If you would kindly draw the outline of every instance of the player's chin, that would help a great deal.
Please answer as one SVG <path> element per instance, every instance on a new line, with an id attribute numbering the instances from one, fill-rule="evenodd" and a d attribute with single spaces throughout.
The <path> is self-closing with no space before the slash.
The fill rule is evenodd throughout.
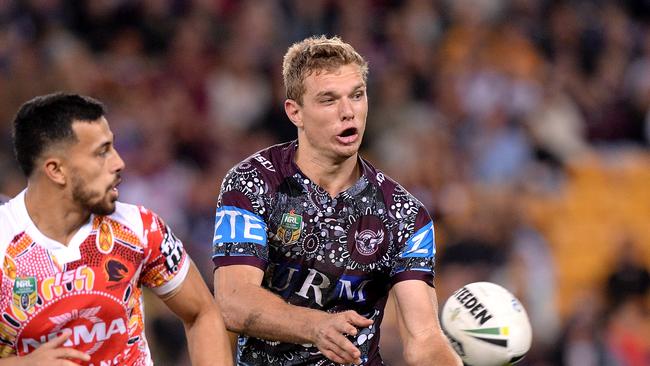
<path id="1" fill-rule="evenodd" d="M 91 212 L 96 215 L 105 216 L 114 213 L 116 209 L 116 205 L 117 197 L 107 196 L 105 199 L 91 207 Z"/>
<path id="2" fill-rule="evenodd" d="M 351 145 L 338 146 L 338 148 L 336 149 L 339 156 L 346 158 L 354 157 L 358 152 L 359 150 L 360 144 L 349 144 Z"/>

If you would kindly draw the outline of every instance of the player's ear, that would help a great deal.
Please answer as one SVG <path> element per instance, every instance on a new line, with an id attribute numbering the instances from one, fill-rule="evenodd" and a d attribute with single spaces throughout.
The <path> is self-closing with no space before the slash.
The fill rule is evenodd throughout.
<path id="1" fill-rule="evenodd" d="M 301 108 L 298 102 L 292 99 L 286 99 L 284 104 L 285 112 L 290 120 L 296 127 L 301 128 L 303 127 Z"/>
<path id="2" fill-rule="evenodd" d="M 65 185 L 66 181 L 66 170 L 63 166 L 62 160 L 58 157 L 53 156 L 47 158 L 43 160 L 42 165 L 45 176 L 52 181 L 57 184 L 61 185 Z"/>

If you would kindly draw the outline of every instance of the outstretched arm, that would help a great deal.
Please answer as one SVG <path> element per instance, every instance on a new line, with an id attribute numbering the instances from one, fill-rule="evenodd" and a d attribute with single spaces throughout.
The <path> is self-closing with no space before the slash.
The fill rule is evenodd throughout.
<path id="1" fill-rule="evenodd" d="M 189 354 L 193 365 L 201 366 L 214 365 L 233 365 L 231 348 L 221 313 L 197 269 L 192 262 L 189 271 L 181 286 L 176 291 L 161 297 L 167 306 L 181 319 L 184 325 L 188 341 Z"/>
<path id="2" fill-rule="evenodd" d="M 397 310 L 397 315 L 403 347 L 404 358 L 409 365 L 426 365 L 461 366 L 462 362 L 450 346 L 440 327 L 437 312 L 438 305 L 435 290 L 422 281 L 416 280 L 408 280 L 397 283 L 392 290 Z"/>
<path id="3" fill-rule="evenodd" d="M 360 363 L 360 352 L 344 335 L 357 335 L 357 327 L 369 327 L 373 322 L 352 311 L 333 314 L 321 311 L 288 304 L 281 298 L 260 286 L 264 275 L 263 271 L 255 267 L 246 265 L 231 265 L 218 268 L 215 272 L 215 296 L 222 309 L 227 327 L 234 332 L 265 339 L 299 344 L 310 343 L 316 346 L 325 357 L 337 363 Z"/>

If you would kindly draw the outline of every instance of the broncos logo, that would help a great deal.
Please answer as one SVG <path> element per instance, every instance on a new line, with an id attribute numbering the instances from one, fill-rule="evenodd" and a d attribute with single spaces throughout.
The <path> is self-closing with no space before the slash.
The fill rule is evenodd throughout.
<path id="1" fill-rule="evenodd" d="M 124 264 L 117 260 L 113 259 L 109 259 L 104 263 L 104 268 L 108 277 L 108 281 L 114 282 L 118 282 L 124 278 L 128 273 L 128 268 Z"/>
<path id="2" fill-rule="evenodd" d="M 384 233 L 381 229 L 376 232 L 367 229 L 360 232 L 355 232 L 355 237 L 356 247 L 359 253 L 363 255 L 372 255 L 378 250 L 380 245 L 383 241 L 384 237 Z"/>

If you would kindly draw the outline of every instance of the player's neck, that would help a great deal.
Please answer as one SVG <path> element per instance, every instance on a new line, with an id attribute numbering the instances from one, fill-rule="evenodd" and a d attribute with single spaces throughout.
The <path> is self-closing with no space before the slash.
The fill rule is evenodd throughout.
<path id="1" fill-rule="evenodd" d="M 301 149 L 299 144 L 295 158 L 295 162 L 302 172 L 313 182 L 328 192 L 331 197 L 335 197 L 356 183 L 360 176 L 360 169 L 358 165 L 358 153 L 341 161 L 334 161 L 322 155 L 306 149 Z"/>
<path id="2" fill-rule="evenodd" d="M 88 220 L 90 213 L 82 210 L 70 200 L 64 198 L 64 194 L 60 191 L 54 192 L 57 188 L 51 187 L 47 187 L 42 184 L 29 184 L 25 196 L 25 203 L 28 215 L 39 231 L 44 235 L 65 245 L 67 245 L 75 234 Z"/>

